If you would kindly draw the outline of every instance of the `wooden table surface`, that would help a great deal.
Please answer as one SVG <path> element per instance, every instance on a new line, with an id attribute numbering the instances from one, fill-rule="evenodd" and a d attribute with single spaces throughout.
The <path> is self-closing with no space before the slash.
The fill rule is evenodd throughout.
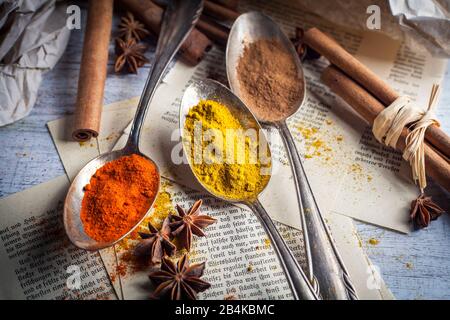
<path id="1" fill-rule="evenodd" d="M 74 29 L 66 51 L 56 67 L 45 75 L 39 93 L 37 101 L 30 115 L 16 123 L 0 128 L 1 151 L 0 156 L 0 198 L 65 174 L 64 169 L 46 126 L 47 122 L 73 113 L 81 54 L 83 31 Z M 362 223 L 356 223 L 364 248 L 375 265 L 379 267 L 385 281 L 397 299 L 450 299 L 450 215 L 446 214 L 437 221 L 433 222 L 429 228 L 406 235 L 401 234 Z M 116 75 L 113 71 L 114 50 L 111 44 L 105 96 L 105 104 L 140 95 L 148 70 L 148 66 L 139 70 L 139 75 Z M 450 135 L 450 68 L 443 83 L 442 93 L 438 109 L 438 113 L 445 131 Z M 380 242 L 376 246 L 368 243 L 372 237 Z M 450 203 L 450 196 L 446 197 L 446 203 Z M 148 55 L 152 55 L 153 45 Z"/>

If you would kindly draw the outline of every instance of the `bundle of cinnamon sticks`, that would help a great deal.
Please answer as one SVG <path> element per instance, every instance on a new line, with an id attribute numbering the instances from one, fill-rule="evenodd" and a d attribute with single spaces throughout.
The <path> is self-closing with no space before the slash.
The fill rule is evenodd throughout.
<path id="1" fill-rule="evenodd" d="M 363 118 L 371 125 L 378 114 L 399 97 L 398 93 L 343 48 L 333 39 L 316 28 L 312 28 L 304 33 L 303 41 L 309 47 L 313 49 L 329 60 L 331 65 L 326 68 L 322 75 L 322 80 L 334 92 L 344 100 Z M 427 175 L 448 191 L 450 191 L 450 138 L 438 126 L 434 125 L 428 128 L 425 135 L 425 165 Z M 410 129 L 404 128 L 396 148 L 402 151 L 405 147 L 405 140 Z"/>

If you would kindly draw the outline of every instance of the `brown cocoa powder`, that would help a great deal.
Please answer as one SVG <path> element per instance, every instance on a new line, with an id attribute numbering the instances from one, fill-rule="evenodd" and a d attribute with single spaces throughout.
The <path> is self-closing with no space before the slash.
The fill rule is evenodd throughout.
<path id="1" fill-rule="evenodd" d="M 287 51 L 282 44 L 275 40 L 263 39 L 246 45 L 240 58 L 237 66 L 238 78 L 240 86 L 240 94 L 242 99 L 259 120 L 272 122 L 282 120 L 296 111 L 300 104 L 303 94 L 303 83 L 291 55 Z"/>

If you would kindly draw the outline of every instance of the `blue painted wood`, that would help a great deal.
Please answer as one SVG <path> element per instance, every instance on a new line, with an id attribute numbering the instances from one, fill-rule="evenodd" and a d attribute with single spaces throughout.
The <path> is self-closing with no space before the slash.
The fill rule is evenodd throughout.
<path id="1" fill-rule="evenodd" d="M 1 150 L 0 155 L 0 198 L 64 174 L 64 170 L 46 127 L 47 122 L 73 113 L 81 53 L 83 32 L 75 29 L 72 33 L 68 47 L 60 62 L 56 65 L 55 69 L 45 75 L 35 106 L 29 117 L 0 129 Z M 428 229 L 413 233 L 407 236 L 361 223 L 357 224 L 364 248 L 374 263 L 379 267 L 386 282 L 398 299 L 435 299 L 439 298 L 450 299 L 450 217 L 447 215 L 432 224 Z M 140 69 L 138 75 L 117 75 L 113 73 L 113 47 L 111 44 L 108 77 L 105 92 L 105 104 L 140 95 L 149 66 Z M 438 109 L 438 113 L 443 122 L 444 130 L 450 134 L 450 73 L 447 72 Z M 377 239 L 380 243 L 376 245 L 368 244 L 371 238 Z M 153 55 L 149 52 L 149 59 Z M 450 202 L 447 196 L 446 203 Z"/>

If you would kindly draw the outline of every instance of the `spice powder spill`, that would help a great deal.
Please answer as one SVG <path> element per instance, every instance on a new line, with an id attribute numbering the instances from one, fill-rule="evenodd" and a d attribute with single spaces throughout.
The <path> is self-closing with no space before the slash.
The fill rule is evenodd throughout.
<path id="1" fill-rule="evenodd" d="M 146 213 L 149 209 L 156 195 L 159 184 L 159 178 L 157 170 L 154 164 L 150 161 L 141 156 L 135 154 L 123 157 L 106 164 L 97 170 L 85 187 L 80 216 L 85 231 L 87 235 L 96 240 L 102 242 L 110 242 L 118 239 L 129 231 Z"/>
<path id="2" fill-rule="evenodd" d="M 241 97 L 258 119 L 265 121 L 278 121 L 283 120 L 295 112 L 299 106 L 304 92 L 303 82 L 292 57 L 279 41 L 263 39 L 250 43 L 244 47 L 243 53 L 238 62 L 237 70 Z"/>
<path id="3" fill-rule="evenodd" d="M 226 106 L 211 100 L 201 100 L 199 104 L 191 108 L 187 116 L 184 128 L 186 132 L 186 137 L 189 141 L 191 150 L 189 154 L 195 175 L 211 192 L 229 199 L 253 199 L 262 191 L 268 182 L 271 164 L 269 153 L 265 158 L 262 164 L 258 142 L 260 137 L 257 129 L 255 140 L 245 135 L 241 140 L 239 134 L 244 128 L 239 121 Z M 201 138 L 212 131 L 219 133 L 222 139 L 213 139 L 209 140 Z M 201 159 L 196 159 L 200 155 L 196 151 L 196 139 L 201 139 Z M 196 137 L 198 124 L 200 124 L 201 132 L 201 137 Z M 236 133 L 236 135 L 230 134 L 230 132 Z"/>

